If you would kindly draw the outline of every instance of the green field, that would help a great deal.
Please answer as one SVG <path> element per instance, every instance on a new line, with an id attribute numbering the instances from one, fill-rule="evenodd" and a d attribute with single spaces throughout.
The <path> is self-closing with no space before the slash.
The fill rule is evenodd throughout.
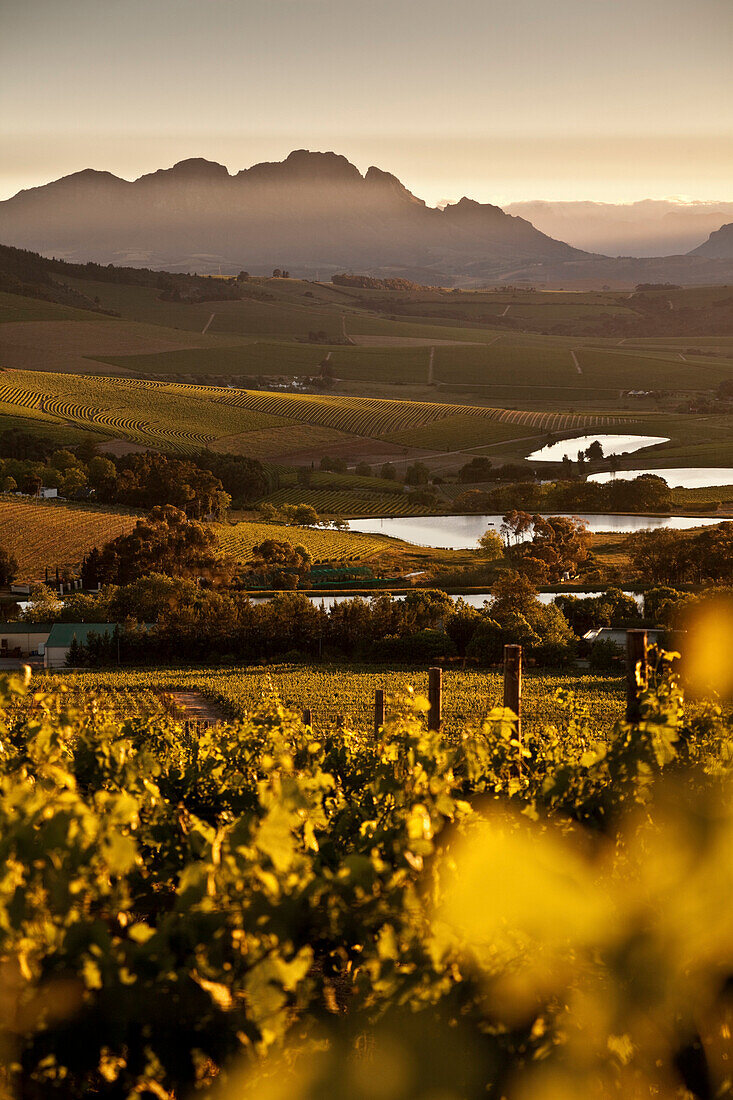
<path id="1" fill-rule="evenodd" d="M 126 693 L 133 706 L 140 707 L 136 691 L 153 706 L 158 706 L 154 693 L 178 690 L 198 691 L 221 707 L 223 714 L 235 719 L 245 718 L 259 707 L 263 697 L 297 711 L 311 708 L 315 730 L 334 728 L 340 716 L 355 728 L 368 729 L 373 720 L 374 690 L 382 687 L 388 694 L 401 693 L 410 685 L 422 694 L 427 694 L 427 673 L 422 671 L 347 667 L 314 667 L 295 665 L 278 666 L 214 669 L 93 671 L 63 674 L 63 682 L 82 699 L 92 689 Z M 581 674 L 529 672 L 524 678 L 523 709 L 524 728 L 527 733 L 546 725 L 567 726 L 568 710 L 554 695 L 560 688 L 572 690 L 591 724 L 608 728 L 623 711 L 623 682 L 617 677 Z M 447 670 L 443 679 L 445 730 L 449 735 L 460 732 L 467 724 L 477 724 L 494 707 L 502 703 L 502 678 L 497 672 Z"/>
<path id="2" fill-rule="evenodd" d="M 304 424 L 356 436 L 392 440 L 409 431 L 413 446 L 431 446 L 431 429 L 441 421 L 452 420 L 441 432 L 439 448 L 447 450 L 466 447 L 466 418 L 471 418 L 471 429 L 479 442 L 513 437 L 519 432 L 528 437 L 546 432 L 606 426 L 618 422 L 615 418 L 429 402 L 328 395 L 279 393 L 228 388 L 24 371 L 0 372 L 0 414 L 18 415 L 82 427 L 110 436 L 165 450 L 191 452 L 228 437 L 237 437 L 236 451 L 250 432 L 265 444 L 269 430 Z M 420 429 L 429 428 L 423 445 Z"/>

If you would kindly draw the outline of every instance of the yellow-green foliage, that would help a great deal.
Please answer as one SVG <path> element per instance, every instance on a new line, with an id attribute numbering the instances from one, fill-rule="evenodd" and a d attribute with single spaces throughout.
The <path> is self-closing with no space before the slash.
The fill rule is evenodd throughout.
<path id="1" fill-rule="evenodd" d="M 192 732 L 162 713 L 126 719 L 92 690 L 78 708 L 50 683 L 0 677 L 0 953 L 5 1011 L 0 1019 L 0 1072 L 7 1097 L 216 1097 L 220 1100 L 413 1100 L 435 1096 L 463 1100 L 598 1100 L 730 1096 L 733 846 L 731 729 L 714 706 L 690 722 L 679 687 L 668 677 L 641 693 L 639 723 L 591 721 L 570 711 L 562 728 L 537 726 L 518 740 L 512 713 L 496 706 L 480 726 L 465 725 L 448 738 L 426 727 L 427 699 L 412 693 L 390 700 L 388 720 L 375 735 L 370 723 L 324 735 L 272 700 L 246 720 Z"/>
<path id="2" fill-rule="evenodd" d="M 116 701 L 134 700 L 136 691 L 157 708 L 160 692 L 198 690 L 232 718 L 245 718 L 257 709 L 264 697 L 301 713 L 306 706 L 312 710 L 315 729 L 334 729 L 340 717 L 355 727 L 368 728 L 373 713 L 375 688 L 381 688 L 391 695 L 403 693 L 409 685 L 427 694 L 427 673 L 370 667 L 315 667 L 299 665 L 280 665 L 263 667 L 228 668 L 220 671 L 210 669 L 83 671 L 52 678 L 52 683 L 64 683 L 79 702 L 90 692 L 99 690 Z M 577 724 L 580 716 L 587 724 L 607 728 L 622 714 L 623 683 L 618 677 L 564 673 L 529 672 L 524 677 L 523 720 L 527 734 L 551 724 L 568 731 L 571 718 Z M 498 672 L 446 669 L 443 680 L 443 701 L 446 733 L 457 734 L 469 723 L 479 723 L 502 699 L 502 678 Z M 578 727 L 576 748 L 583 751 L 593 740 Z"/>

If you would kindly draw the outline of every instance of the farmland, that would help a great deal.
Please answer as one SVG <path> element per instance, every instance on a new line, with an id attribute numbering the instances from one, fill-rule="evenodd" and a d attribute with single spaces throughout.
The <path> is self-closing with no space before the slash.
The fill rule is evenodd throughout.
<path id="1" fill-rule="evenodd" d="M 452 418 L 452 422 L 441 435 L 443 450 L 465 447 L 466 420 L 470 418 L 478 440 L 511 438 L 516 435 L 532 436 L 540 433 L 606 426 L 621 422 L 615 417 L 506 409 L 498 407 L 329 395 L 277 393 L 94 376 L 90 377 L 26 371 L 7 371 L 0 373 L 0 412 L 81 427 L 104 435 L 171 451 L 190 452 L 230 436 L 236 437 L 238 450 L 246 440 L 247 433 L 265 433 L 261 441 L 266 447 L 266 430 L 304 424 L 322 429 L 375 439 L 402 439 L 405 432 L 414 446 L 420 446 L 421 430 L 427 428 L 426 445 L 430 446 L 434 425 Z"/>
<path id="2" fill-rule="evenodd" d="M 61 503 L 0 496 L 0 525 L 3 546 L 12 553 L 18 562 L 20 580 L 37 579 L 43 576 L 45 567 L 75 568 L 89 550 L 131 530 L 139 515 L 135 512 L 71 503 Z"/>
<path id="3" fill-rule="evenodd" d="M 402 693 L 410 685 L 423 694 L 427 694 L 427 673 L 421 671 L 351 667 L 309 667 L 295 664 L 247 668 L 99 671 L 81 671 L 57 677 L 81 700 L 95 688 L 111 694 L 116 707 L 133 706 L 138 714 L 141 700 L 155 710 L 159 705 L 159 693 L 177 690 L 198 691 L 218 705 L 224 714 L 233 719 L 245 719 L 266 700 L 279 703 L 298 712 L 310 707 L 315 729 L 333 729 L 340 717 L 355 728 L 368 729 L 372 721 L 375 688 L 382 688 L 389 694 Z M 619 677 L 565 673 L 529 673 L 525 676 L 523 702 L 524 727 L 527 734 L 551 724 L 567 731 L 569 712 L 568 704 L 555 696 L 559 688 L 570 690 L 589 724 L 609 728 L 622 711 L 623 684 Z M 451 670 L 444 674 L 444 709 L 446 734 L 456 734 L 468 724 L 478 724 L 493 706 L 501 705 L 502 685 L 500 673 Z"/>
<path id="4" fill-rule="evenodd" d="M 76 569 L 89 550 L 131 530 L 141 513 L 108 507 L 50 500 L 42 501 L 3 494 L 0 498 L 0 527 L 3 545 L 18 560 L 20 580 L 43 578 L 45 568 Z M 305 545 L 316 562 L 339 560 L 367 560 L 391 546 L 400 545 L 393 540 L 356 533 L 282 526 L 277 524 L 241 522 L 232 525 L 217 524 L 214 529 L 222 550 L 242 561 L 249 560 L 253 546 L 265 539 L 272 538 Z"/>

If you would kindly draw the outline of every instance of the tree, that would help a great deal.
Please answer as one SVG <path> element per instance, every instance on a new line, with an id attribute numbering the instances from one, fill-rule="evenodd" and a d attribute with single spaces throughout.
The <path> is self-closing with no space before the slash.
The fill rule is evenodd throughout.
<path id="1" fill-rule="evenodd" d="M 60 449 L 53 453 L 49 461 L 50 465 L 56 469 L 65 472 L 73 468 L 82 466 L 81 460 L 69 450 L 65 449 Z"/>
<path id="2" fill-rule="evenodd" d="M 543 517 L 535 514 L 531 519 L 533 535 L 532 540 L 512 547 L 511 555 L 518 568 L 528 573 L 536 582 L 561 580 L 565 573 L 575 574 L 590 558 L 589 550 L 591 538 L 587 522 L 574 517 L 560 516 Z"/>
<path id="3" fill-rule="evenodd" d="M 268 539 L 253 547 L 251 569 L 255 572 L 266 572 L 273 587 L 285 588 L 294 587 L 306 576 L 310 573 L 312 558 L 309 551 L 303 545 L 295 545 L 285 540 Z M 295 583 L 289 583 L 294 579 Z"/>
<path id="4" fill-rule="evenodd" d="M 495 561 L 503 557 L 505 547 L 503 540 L 498 532 L 492 529 L 488 529 L 478 540 L 478 552 L 481 557 L 488 561 Z"/>
<path id="5" fill-rule="evenodd" d="M 79 495 L 86 487 L 87 483 L 87 477 L 82 468 L 69 468 L 65 474 L 62 481 L 61 490 L 62 495 L 69 499 L 73 499 Z"/>
<path id="6" fill-rule="evenodd" d="M 602 444 L 598 440 L 594 440 L 586 450 L 586 458 L 590 461 L 595 461 L 593 462 L 601 461 L 604 457 Z"/>
<path id="7" fill-rule="evenodd" d="M 386 462 L 388 463 L 383 464 L 380 471 L 380 478 L 388 480 L 396 480 L 397 474 L 396 469 L 392 463 Z"/>
<path id="8" fill-rule="evenodd" d="M 525 511 L 514 508 L 504 515 L 501 527 L 501 532 L 508 546 L 511 541 L 515 544 L 523 540 L 532 529 L 533 521 L 533 517 Z"/>
<path id="9" fill-rule="evenodd" d="M 2 488 L 4 492 L 16 492 L 18 488 L 17 482 L 14 477 L 10 476 L 6 476 L 3 480 L 2 484 Z"/>
<path id="10" fill-rule="evenodd" d="M 371 468 L 369 464 L 363 461 L 361 461 L 356 465 L 355 470 L 355 474 L 359 476 L 366 477 L 372 477 L 372 472 Z"/>
<path id="11" fill-rule="evenodd" d="M 428 483 L 429 479 L 429 468 L 423 463 L 418 461 L 407 467 L 405 475 L 405 483 L 409 485 L 424 485 Z"/>
<path id="12" fill-rule="evenodd" d="M 0 545 L 0 586 L 5 586 L 11 584 L 18 574 L 18 564 L 17 560 L 11 552 Z"/>
<path id="13" fill-rule="evenodd" d="M 458 481 L 461 483 L 475 483 L 489 480 L 492 467 L 491 461 L 487 458 L 483 456 L 477 456 L 460 468 L 458 475 Z"/>
<path id="14" fill-rule="evenodd" d="M 170 576 L 188 576 L 219 580 L 230 577 L 235 563 L 219 553 L 216 537 L 211 528 L 195 520 L 189 520 L 184 512 L 170 505 L 155 507 L 144 519 L 139 520 L 130 534 L 119 536 L 105 545 L 92 560 L 88 555 L 82 566 L 82 579 L 87 587 L 87 578 L 93 570 L 97 582 L 127 584 L 145 574 L 153 572 L 164 573 Z"/>
<path id="15" fill-rule="evenodd" d="M 24 621 L 33 622 L 49 622 L 58 618 L 63 608 L 62 602 L 58 600 L 52 589 L 42 583 L 32 584 L 29 599 L 29 604 L 22 616 Z"/>
<path id="16" fill-rule="evenodd" d="M 111 460 L 104 456 L 94 456 L 88 464 L 87 475 L 89 485 L 96 490 L 100 490 L 107 495 L 111 494 L 117 482 L 117 468 Z"/>

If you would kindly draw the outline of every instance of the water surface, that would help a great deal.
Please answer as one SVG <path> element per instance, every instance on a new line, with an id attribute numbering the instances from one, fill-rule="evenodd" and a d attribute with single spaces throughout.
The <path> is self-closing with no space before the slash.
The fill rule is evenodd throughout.
<path id="1" fill-rule="evenodd" d="M 566 455 L 575 462 L 580 451 L 586 451 L 591 444 L 596 441 L 600 442 L 605 456 L 628 453 L 670 441 L 667 437 L 620 434 L 597 434 L 569 437 L 546 445 L 526 456 L 532 461 L 561 461 Z"/>
<path id="2" fill-rule="evenodd" d="M 500 532 L 502 515 L 450 515 L 446 516 L 407 517 L 367 517 L 350 520 L 351 531 L 388 535 L 418 546 L 445 549 L 476 549 L 479 539 L 488 528 Z M 647 529 L 669 528 L 682 530 L 724 522 L 718 518 L 674 515 L 600 514 L 579 514 L 578 518 L 586 520 L 592 533 L 608 532 L 627 533 Z"/>
<path id="3" fill-rule="evenodd" d="M 627 480 L 646 474 L 652 474 L 664 478 L 670 487 L 690 488 L 720 486 L 733 486 L 733 468 L 700 467 L 702 468 L 680 468 L 640 469 L 619 471 L 615 474 L 606 472 L 591 475 L 586 479 L 593 482 L 604 483 L 615 478 L 621 478 Z"/>

